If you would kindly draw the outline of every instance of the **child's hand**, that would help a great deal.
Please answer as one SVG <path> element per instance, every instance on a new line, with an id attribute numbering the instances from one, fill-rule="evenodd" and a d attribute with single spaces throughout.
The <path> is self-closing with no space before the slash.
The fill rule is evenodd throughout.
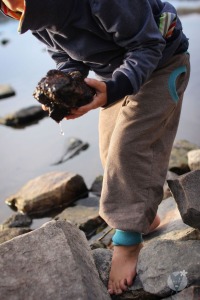
<path id="1" fill-rule="evenodd" d="M 106 85 L 104 82 L 89 78 L 86 78 L 85 81 L 88 85 L 96 90 L 96 94 L 94 95 L 93 100 L 92 102 L 86 105 L 80 107 L 76 109 L 72 109 L 72 114 L 66 117 L 67 120 L 72 119 L 74 119 L 80 117 L 85 114 L 91 110 L 104 106 L 107 102 L 107 90 Z"/>
<path id="2" fill-rule="evenodd" d="M 11 11 L 15 12 L 20 11 L 18 12 L 23 12 L 24 10 L 24 0 L 2 0 L 2 1 Z"/>

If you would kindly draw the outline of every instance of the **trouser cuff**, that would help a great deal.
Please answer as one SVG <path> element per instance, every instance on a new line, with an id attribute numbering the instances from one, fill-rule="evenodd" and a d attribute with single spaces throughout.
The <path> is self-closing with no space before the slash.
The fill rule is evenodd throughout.
<path id="1" fill-rule="evenodd" d="M 134 245 L 139 244 L 142 242 L 143 242 L 142 235 L 141 233 L 129 231 L 124 231 L 116 229 L 116 231 L 112 238 L 113 245 L 117 246 L 121 245 L 122 246 L 130 246 Z"/>

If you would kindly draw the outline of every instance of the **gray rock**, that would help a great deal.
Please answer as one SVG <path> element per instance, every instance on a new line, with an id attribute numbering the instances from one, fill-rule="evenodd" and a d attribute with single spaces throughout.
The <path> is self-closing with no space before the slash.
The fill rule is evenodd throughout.
<path id="1" fill-rule="evenodd" d="M 10 97 L 15 95 L 15 91 L 13 89 L 10 85 L 4 84 L 2 85 L 1 83 L 0 88 L 0 99 L 2 99 Z"/>
<path id="2" fill-rule="evenodd" d="M 199 300 L 200 298 L 200 286 L 192 286 L 188 288 L 186 288 L 182 291 L 170 297 L 166 298 L 163 299 L 168 300 Z"/>
<path id="3" fill-rule="evenodd" d="M 10 217 L 1 225 L 0 224 L 1 228 L 5 228 L 20 227 L 29 227 L 31 225 L 32 221 L 32 220 L 28 215 L 19 213 L 15 213 L 17 214 L 14 214 Z"/>
<path id="4" fill-rule="evenodd" d="M 200 170 L 195 170 L 197 171 L 192 171 L 174 180 L 169 180 L 168 183 L 174 197 L 176 201 L 182 218 L 184 222 L 190 226 L 195 228 L 200 229 L 200 200 L 199 202 L 200 196 Z"/>
<path id="5" fill-rule="evenodd" d="M 99 214 L 99 199 L 94 197 L 89 197 L 87 198 L 81 199 L 75 202 L 74 201 L 74 206 L 71 206 L 65 209 L 59 214 L 55 216 L 55 220 L 65 220 L 70 222 L 73 224 L 78 226 L 78 227 L 86 222 L 90 219 L 97 217 Z"/>
<path id="6" fill-rule="evenodd" d="M 16 237 L 29 232 L 32 230 L 28 228 L 4 228 L 0 230 L 0 244 L 1 244 L 14 238 L 15 237 Z"/>
<path id="7" fill-rule="evenodd" d="M 55 218 L 55 220 L 65 220 L 75 225 L 80 229 L 85 232 L 86 236 L 88 239 L 95 235 L 97 231 L 100 231 L 104 229 L 107 225 L 103 219 L 99 216 L 99 199 L 95 197 L 90 197 L 74 202 L 75 206 L 69 207 L 64 210 L 58 215 Z"/>
<path id="8" fill-rule="evenodd" d="M 11 114 L 9 114 L 0 119 L 0 124 L 13 127 L 16 128 L 23 128 L 25 127 L 36 123 L 40 120 L 47 116 L 47 112 L 42 109 L 41 106 L 37 106 L 39 105 L 35 106 L 31 106 L 27 108 L 25 108 Z"/>
<path id="9" fill-rule="evenodd" d="M 145 247 L 141 250 L 137 266 L 137 272 L 140 279 L 142 283 L 143 287 L 146 292 L 150 292 L 158 296 L 162 297 L 166 297 L 171 295 L 173 291 L 173 287 L 169 281 L 172 277 L 173 273 L 178 272 L 187 272 L 186 281 L 186 285 L 183 287 L 190 286 L 196 284 L 200 284 L 200 275 L 199 271 L 200 265 L 200 241 L 190 241 L 178 242 L 167 240 L 158 240 L 150 243 Z"/>
<path id="10" fill-rule="evenodd" d="M 108 284 L 108 283 L 110 267 L 111 265 L 112 255 L 112 251 L 107 249 L 96 249 L 92 250 L 92 253 L 96 267 L 98 271 L 100 277 L 106 288 Z"/>
<path id="11" fill-rule="evenodd" d="M 190 170 L 188 166 L 188 162 L 187 153 L 191 150 L 197 149 L 199 148 L 197 145 L 193 144 L 186 140 L 181 140 L 175 142 L 172 149 L 169 164 L 169 170 L 174 172 L 180 175 L 190 171 Z"/>
<path id="12" fill-rule="evenodd" d="M 5 243 L 0 246 L 0 290 L 1 300 L 42 299 L 55 300 L 64 300 L 68 299 L 73 300 L 106 300 L 110 299 L 106 289 L 100 279 L 94 264 L 91 253 L 84 234 L 74 226 L 64 221 L 51 221 L 40 228 L 30 233 L 14 239 Z"/>
<path id="13" fill-rule="evenodd" d="M 167 180 L 175 179 L 179 176 L 176 173 L 169 171 L 168 170 L 167 174 L 163 189 L 164 193 L 163 195 L 163 199 L 166 199 L 172 196 L 171 191 L 168 185 Z"/>
<path id="14" fill-rule="evenodd" d="M 20 212 L 25 213 L 32 216 L 41 216 L 59 207 L 65 207 L 83 196 L 87 196 L 88 192 L 86 185 L 83 179 L 80 175 L 75 174 L 66 172 L 58 172 L 50 172 L 31 180 L 19 190 L 19 192 L 12 196 L 6 199 L 6 203 L 16 209 Z"/>
<path id="15" fill-rule="evenodd" d="M 188 157 L 188 164 L 191 171 L 198 170 L 200 170 L 200 149 L 196 149 L 198 150 L 192 150 L 187 153 Z"/>

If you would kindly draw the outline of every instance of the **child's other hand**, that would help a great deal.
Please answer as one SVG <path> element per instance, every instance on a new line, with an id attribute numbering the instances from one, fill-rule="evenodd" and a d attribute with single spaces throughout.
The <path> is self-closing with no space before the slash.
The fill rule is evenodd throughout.
<path id="1" fill-rule="evenodd" d="M 86 84 L 95 89 L 96 90 L 96 94 L 94 95 L 93 100 L 92 102 L 88 104 L 72 110 L 72 114 L 66 117 L 67 120 L 72 119 L 74 119 L 82 116 L 91 110 L 104 106 L 107 102 L 107 88 L 105 83 L 96 79 L 86 78 L 85 80 Z"/>

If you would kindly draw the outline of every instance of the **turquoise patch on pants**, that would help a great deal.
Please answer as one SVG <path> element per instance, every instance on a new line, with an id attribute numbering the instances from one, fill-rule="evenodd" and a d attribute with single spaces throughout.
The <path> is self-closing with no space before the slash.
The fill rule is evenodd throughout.
<path id="1" fill-rule="evenodd" d="M 169 78 L 168 81 L 168 85 L 170 94 L 174 102 L 177 103 L 179 99 L 176 88 L 176 80 L 179 75 L 183 73 L 186 73 L 187 71 L 186 66 L 180 66 L 171 73 Z"/>

